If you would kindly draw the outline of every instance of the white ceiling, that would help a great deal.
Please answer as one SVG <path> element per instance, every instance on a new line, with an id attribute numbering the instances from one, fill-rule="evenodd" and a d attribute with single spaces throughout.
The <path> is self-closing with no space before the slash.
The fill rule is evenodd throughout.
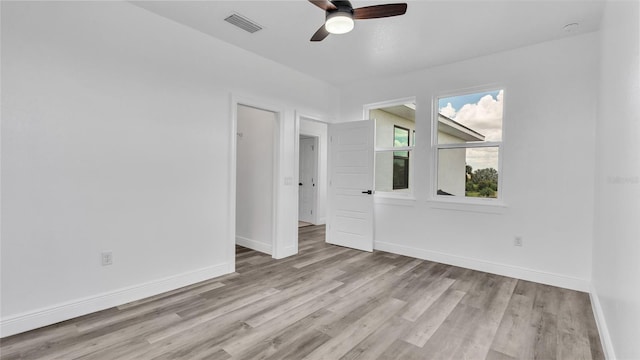
<path id="1" fill-rule="evenodd" d="M 560 0 L 542 1 L 509 0 L 489 1 L 484 0 L 466 1 L 451 0 L 443 1 L 408 1 L 408 12 L 403 16 L 381 19 L 357 20 L 353 32 L 343 35 L 331 35 L 322 42 L 309 42 L 310 37 L 323 24 L 325 12 L 305 0 L 271 1 L 135 1 L 136 5 L 190 27 L 319 79 L 338 85 L 375 75 L 387 76 L 458 61 L 550 40 L 599 30 L 603 1 Z M 222 20 L 236 11 L 261 25 L 265 28 L 252 35 Z M 403 1 L 402 0 L 356 1 L 351 2 L 356 7 Z M 563 30 L 564 25 L 576 22 L 580 24 L 576 31 L 569 33 Z"/>

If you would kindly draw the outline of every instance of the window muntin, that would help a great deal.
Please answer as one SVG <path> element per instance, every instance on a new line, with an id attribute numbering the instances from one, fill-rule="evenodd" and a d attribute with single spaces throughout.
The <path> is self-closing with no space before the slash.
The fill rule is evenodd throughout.
<path id="1" fill-rule="evenodd" d="M 500 199 L 500 154 L 502 146 L 503 108 L 504 90 L 494 90 L 468 94 L 438 98 L 436 105 L 438 110 L 434 122 L 434 143 L 436 162 L 434 197 L 441 199 L 470 199 L 475 198 Z"/>

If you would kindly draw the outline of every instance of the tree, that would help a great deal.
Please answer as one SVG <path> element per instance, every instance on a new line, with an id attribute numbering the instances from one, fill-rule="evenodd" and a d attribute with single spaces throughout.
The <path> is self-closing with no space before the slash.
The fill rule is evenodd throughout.
<path id="1" fill-rule="evenodd" d="M 472 176 L 472 181 L 476 184 L 480 184 L 484 182 L 488 182 L 497 185 L 498 181 L 498 173 L 496 169 L 490 168 L 483 169 L 479 169 L 474 172 Z"/>
<path id="2" fill-rule="evenodd" d="M 466 165 L 466 174 L 465 191 L 467 196 L 478 197 L 476 196 L 487 197 L 495 197 L 498 189 L 498 171 L 492 168 L 478 169 L 471 173 L 472 169 L 470 165 Z"/>
<path id="3" fill-rule="evenodd" d="M 493 197 L 495 193 L 490 187 L 485 187 L 479 191 L 479 195 L 483 197 Z"/>

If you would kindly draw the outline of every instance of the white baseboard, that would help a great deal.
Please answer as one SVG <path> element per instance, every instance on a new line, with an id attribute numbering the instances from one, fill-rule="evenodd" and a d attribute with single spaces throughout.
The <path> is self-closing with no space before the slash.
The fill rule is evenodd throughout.
<path id="1" fill-rule="evenodd" d="M 232 272 L 230 264 L 224 263 L 152 281 L 145 283 L 62 303 L 32 311 L 6 317 L 0 320 L 0 338 L 31 330 L 106 309 L 149 297 L 223 275 Z"/>
<path id="2" fill-rule="evenodd" d="M 240 236 L 236 236 L 236 244 L 253 250 L 272 255 L 272 245 L 261 242 L 251 239 Z"/>
<path id="3" fill-rule="evenodd" d="M 616 359 L 614 349 L 608 329 L 603 311 L 596 288 L 592 284 L 590 293 L 590 297 L 592 308 L 596 322 L 602 345 L 604 353 L 606 359 Z"/>
<path id="4" fill-rule="evenodd" d="M 510 265 L 497 263 L 439 252 L 421 249 L 395 244 L 385 242 L 375 241 L 374 245 L 374 249 L 402 255 L 466 268 L 520 279 L 575 290 L 586 292 L 590 292 L 590 280 L 583 279 L 557 274 Z"/>

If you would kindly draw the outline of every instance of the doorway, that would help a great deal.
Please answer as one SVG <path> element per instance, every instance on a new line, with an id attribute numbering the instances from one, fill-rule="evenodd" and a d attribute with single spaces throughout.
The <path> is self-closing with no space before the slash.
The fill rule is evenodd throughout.
<path id="1" fill-rule="evenodd" d="M 273 254 L 276 225 L 276 179 L 278 168 L 278 122 L 279 114 L 275 112 L 241 104 L 237 104 L 236 173 L 235 244 L 268 254 Z"/>
<path id="2" fill-rule="evenodd" d="M 318 171 L 318 138 L 313 136 L 304 135 L 300 135 L 299 142 L 299 177 L 298 190 L 299 194 L 298 213 L 299 227 L 307 225 L 313 225 L 317 223 L 317 193 Z"/>
<path id="3" fill-rule="evenodd" d="M 298 226 L 303 225 L 300 221 L 315 225 L 321 225 L 326 223 L 327 190 L 328 184 L 327 168 L 328 162 L 328 124 L 322 121 L 302 115 L 297 115 L 299 127 L 297 152 L 298 192 Z"/>

